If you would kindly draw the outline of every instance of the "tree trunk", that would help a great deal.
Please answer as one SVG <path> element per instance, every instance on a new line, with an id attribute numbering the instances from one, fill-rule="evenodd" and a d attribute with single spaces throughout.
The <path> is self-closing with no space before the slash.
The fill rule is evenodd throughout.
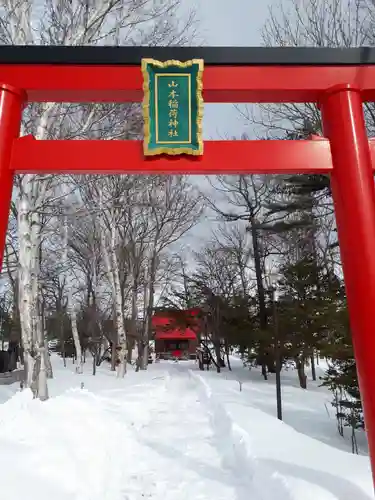
<path id="1" fill-rule="evenodd" d="M 132 357 L 134 346 L 135 343 L 133 337 L 132 339 L 128 339 L 127 344 L 127 363 L 131 364 L 132 362 Z"/>
<path id="2" fill-rule="evenodd" d="M 13 322 L 11 337 L 12 337 L 12 341 L 17 342 L 18 348 L 17 357 L 16 361 L 23 365 L 24 365 L 24 352 L 22 344 L 21 326 L 20 319 L 19 298 L 20 300 L 19 291 L 19 277 L 18 272 L 14 278 L 15 279 L 11 279 L 13 291 L 12 319 L 12 324 Z"/>
<path id="3" fill-rule="evenodd" d="M 259 306 L 259 323 L 261 332 L 266 332 L 268 322 L 265 295 L 265 291 L 263 281 L 263 275 L 261 261 L 261 255 L 258 232 L 255 219 L 252 216 L 250 220 L 250 225 L 254 257 L 255 272 L 256 278 Z M 273 357 L 270 356 L 265 341 L 260 341 L 260 357 L 259 361 L 261 362 L 262 370 L 262 374 L 265 380 L 267 380 L 267 368 L 271 373 L 275 373 L 275 363 Z"/>
<path id="4" fill-rule="evenodd" d="M 46 343 L 45 349 L 46 353 L 45 358 L 45 364 L 47 376 L 47 379 L 53 379 L 53 369 L 50 356 L 48 349 L 48 345 Z"/>
<path id="5" fill-rule="evenodd" d="M 229 356 L 229 345 L 227 340 L 225 340 L 225 353 L 227 361 L 228 370 L 231 371 L 232 371 Z"/>
<path id="6" fill-rule="evenodd" d="M 96 353 L 96 366 L 100 366 L 101 363 L 102 349 L 103 346 L 102 343 L 100 343 L 97 348 Z M 85 353 L 83 357 L 83 362 L 85 362 Z"/>
<path id="7" fill-rule="evenodd" d="M 59 309 L 60 313 L 60 334 L 61 348 L 62 350 L 63 364 L 65 368 L 67 366 L 66 359 L 65 341 L 64 322 L 64 316 L 62 310 L 62 308 Z"/>
<path id="8" fill-rule="evenodd" d="M 31 352 L 32 351 L 27 351 L 25 357 L 25 365 L 24 363 L 25 371 L 25 386 L 31 388 L 32 388 L 33 378 L 34 369 L 35 361 L 36 361 L 34 357 Z"/>
<path id="9" fill-rule="evenodd" d="M 118 261 L 116 253 L 116 229 L 113 223 L 111 230 L 111 243 L 110 247 L 112 268 L 113 272 L 113 279 L 115 290 L 115 304 L 116 318 L 118 337 L 118 343 L 120 347 L 118 371 L 118 377 L 122 378 L 125 376 L 127 369 L 126 356 L 127 358 L 127 339 L 124 320 L 123 309 L 123 305 L 120 282 Z"/>
<path id="10" fill-rule="evenodd" d="M 315 359 L 314 354 L 312 354 L 311 359 L 311 364 L 312 380 L 315 381 L 316 381 L 316 374 L 315 363 Z"/>
<path id="11" fill-rule="evenodd" d="M 111 345 L 111 371 L 115 371 L 116 370 L 117 354 L 117 344 L 116 342 L 112 342 Z"/>
<path id="12" fill-rule="evenodd" d="M 307 377 L 305 373 L 305 365 L 303 357 L 299 357 L 295 359 L 300 386 L 303 389 L 307 389 Z"/>
<path id="13" fill-rule="evenodd" d="M 47 349 L 44 347 L 40 349 L 40 361 L 38 379 L 38 392 L 37 396 L 41 401 L 45 401 L 49 399 L 47 380 L 48 376 L 46 359 L 49 357 Z"/>
<path id="14" fill-rule="evenodd" d="M 138 309 L 138 286 L 137 271 L 135 263 L 133 263 L 133 280 L 132 295 L 131 316 L 131 320 L 130 327 L 132 339 L 128 339 L 128 352 L 127 359 L 128 363 L 132 363 L 132 357 L 133 349 L 135 344 L 135 340 L 137 337 L 137 331 Z"/>
<path id="15" fill-rule="evenodd" d="M 139 339 L 137 343 L 137 350 L 138 352 L 136 362 L 136 372 L 139 372 L 142 368 L 142 362 L 144 354 L 144 348 L 143 339 Z"/>
<path id="16" fill-rule="evenodd" d="M 220 339 L 215 338 L 214 340 L 214 344 L 216 359 L 216 365 L 217 373 L 220 373 L 221 371 L 222 362 L 221 358 Z"/>
<path id="17" fill-rule="evenodd" d="M 21 328 L 22 344 L 24 352 L 25 382 L 26 387 L 31 387 L 34 364 L 34 360 L 32 352 L 33 346 L 33 340 L 31 314 L 32 302 L 31 270 L 32 264 L 32 253 L 31 230 L 29 218 L 29 204 L 27 196 L 23 193 L 21 193 L 18 205 L 18 222 L 19 244 L 19 288 L 18 286 L 19 296 L 20 324 Z"/>
<path id="18" fill-rule="evenodd" d="M 33 394 L 35 400 L 38 396 L 39 380 L 40 366 L 41 360 L 40 356 L 36 358 L 34 364 L 33 362 L 33 367 L 31 377 L 31 381 L 29 385 L 30 388 Z M 29 364 L 28 369 L 30 369 L 30 365 Z"/>
<path id="19" fill-rule="evenodd" d="M 75 309 L 74 304 L 70 304 L 70 314 L 71 320 L 72 334 L 74 343 L 77 362 L 76 371 L 77 374 L 83 374 L 83 361 L 82 350 L 79 335 L 77 323 L 77 314 Z M 70 298 L 70 303 L 72 299 Z"/>
<path id="20" fill-rule="evenodd" d="M 41 228 L 39 214 L 32 210 L 28 215 L 28 219 L 30 223 L 31 246 L 30 261 L 31 294 L 29 308 L 31 331 L 31 346 L 29 358 L 27 380 L 33 392 L 34 398 L 38 398 L 43 401 L 48 400 L 48 395 L 46 358 L 48 354 L 46 347 L 46 341 L 44 333 L 44 329 L 40 299 L 39 275 L 40 269 L 41 251 Z M 30 357 L 35 358 L 32 364 Z"/>
<path id="21" fill-rule="evenodd" d="M 154 289 L 157 266 L 157 254 L 154 252 L 152 255 L 151 260 L 149 266 L 148 275 L 148 279 L 146 279 L 145 294 L 145 299 L 144 301 L 146 305 L 145 309 L 146 313 L 141 343 L 141 353 L 138 353 L 139 363 L 139 369 L 144 370 L 148 369 L 149 341 L 152 330 L 152 317 L 154 305 Z"/>
<path id="22" fill-rule="evenodd" d="M 119 276 L 119 269 L 116 251 L 116 230 L 114 222 L 112 222 L 111 233 L 111 240 L 109 245 L 107 245 L 104 230 L 102 231 L 101 242 L 104 260 L 106 265 L 108 278 L 111 284 L 114 303 L 117 333 L 117 342 L 120 348 L 119 359 L 119 364 L 117 368 L 117 373 L 118 377 L 123 378 L 126 373 L 126 353 L 127 341 L 124 321 L 121 288 Z"/>
<path id="23" fill-rule="evenodd" d="M 41 323 L 41 328 L 43 337 L 44 355 L 44 366 L 46 373 L 47 380 L 49 379 L 53 379 L 53 370 L 48 347 L 48 337 L 46 328 L 45 313 L 45 303 L 44 301 L 41 303 L 39 302 L 41 309 L 40 317 Z M 40 251 L 40 261 L 39 263 L 41 267 L 41 261 L 42 255 Z M 42 296 L 41 292 L 39 296 Z"/>

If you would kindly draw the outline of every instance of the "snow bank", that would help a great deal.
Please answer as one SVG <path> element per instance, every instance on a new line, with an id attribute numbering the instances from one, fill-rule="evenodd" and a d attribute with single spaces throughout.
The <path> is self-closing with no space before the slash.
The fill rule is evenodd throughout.
<path id="1" fill-rule="evenodd" d="M 219 401 L 229 417 L 250 438 L 247 442 L 260 471 L 266 470 L 276 472 L 285 478 L 292 498 L 304 500 L 369 500 L 374 498 L 372 478 L 368 456 L 355 455 L 340 448 L 340 438 L 344 443 L 343 448 L 350 449 L 342 438 L 337 436 L 335 421 L 331 420 L 325 409 L 324 404 L 328 396 L 324 388 L 312 387 L 310 391 L 304 391 L 299 388 L 284 384 L 283 389 L 284 415 L 294 426 L 276 420 L 275 381 L 264 382 L 260 373 L 252 373 L 253 380 L 245 379 L 250 374 L 245 370 L 241 392 L 238 381 L 242 371 L 232 373 L 224 372 L 219 375 L 211 371 L 199 372 L 205 384 L 207 392 L 213 394 L 215 399 Z M 297 422 L 298 416 L 302 422 Z"/>
<path id="2" fill-rule="evenodd" d="M 134 429 L 148 419 L 147 409 L 164 399 L 169 377 L 167 373 L 161 371 L 158 377 L 147 375 L 140 392 L 133 373 L 126 381 L 102 374 L 96 377 L 71 374 L 69 369 L 57 369 L 51 385 L 52 391 L 59 394 L 46 402 L 34 401 L 30 390 L 19 391 L 5 403 L 0 406 L 0 468 L 1 500 L 19 500 L 30 497 L 42 500 L 125 500 L 126 482 L 124 476 L 139 447 Z M 82 381 L 89 387 L 96 388 L 95 392 L 80 388 Z M 132 390 L 144 397 L 139 401 L 133 399 Z M 69 383 L 77 387 L 66 388 Z M 147 410 L 142 412 L 142 406 Z"/>
<path id="3" fill-rule="evenodd" d="M 224 467 L 241 479 L 243 495 L 243 500 L 248 499 L 251 492 L 255 494 L 257 499 L 266 500 L 293 500 L 286 478 L 278 473 L 268 469 L 259 463 L 256 456 L 253 451 L 250 435 L 233 420 L 223 405 L 213 393 L 210 386 L 202 376 L 190 370 L 190 375 L 197 383 L 198 389 L 201 399 L 206 404 L 214 433 L 215 445 L 220 450 Z"/>
<path id="4" fill-rule="evenodd" d="M 0 408 L 0 439 L 1 447 L 0 472 L 3 500 L 17 500 L 32 493 L 32 497 L 47 500 L 53 494 L 54 500 L 67 499 L 120 500 L 118 467 L 114 467 L 114 460 L 117 460 L 117 442 L 120 431 L 123 437 L 124 431 L 114 419 L 110 419 L 102 409 L 100 399 L 87 391 L 72 389 L 64 394 L 45 403 L 33 400 L 30 391 L 24 391 L 17 394 Z M 16 467 L 3 462 L 10 460 L 8 454 L 13 455 L 16 449 Z M 26 470 L 33 481 L 28 483 L 24 474 Z"/>

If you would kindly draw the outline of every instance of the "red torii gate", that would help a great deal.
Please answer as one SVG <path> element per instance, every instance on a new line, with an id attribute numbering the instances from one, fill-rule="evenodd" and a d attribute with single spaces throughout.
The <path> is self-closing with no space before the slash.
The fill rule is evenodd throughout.
<path id="1" fill-rule="evenodd" d="M 294 48 L 120 47 L 97 47 L 1 46 L 0 55 L 0 255 L 3 255 L 14 173 L 154 173 L 173 174 L 326 173 L 330 174 L 360 386 L 363 401 L 373 474 L 375 470 L 375 326 L 375 194 L 373 172 L 375 161 L 375 144 L 367 139 L 362 106 L 362 101 L 375 101 L 375 50 L 369 48 L 347 49 Z M 168 157 L 144 158 L 141 143 L 134 141 L 38 141 L 31 137 L 18 138 L 22 111 L 26 102 L 140 102 L 143 97 L 140 59 L 150 57 L 160 60 L 188 60 L 201 57 L 205 62 L 203 95 L 205 102 L 228 103 L 272 102 L 277 103 L 315 102 L 321 106 L 325 139 L 314 141 L 206 141 L 204 155 L 200 157 Z"/>

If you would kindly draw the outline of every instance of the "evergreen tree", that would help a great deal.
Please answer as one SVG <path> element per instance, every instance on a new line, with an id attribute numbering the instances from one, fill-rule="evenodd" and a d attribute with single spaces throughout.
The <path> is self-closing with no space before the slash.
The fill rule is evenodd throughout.
<path id="1" fill-rule="evenodd" d="M 351 431 L 352 449 L 353 453 L 358 453 L 356 438 L 356 429 L 364 429 L 364 419 L 361 399 L 351 336 L 349 325 L 349 320 L 345 300 L 343 300 L 340 308 L 336 314 L 334 332 L 330 342 L 325 347 L 323 352 L 329 359 L 329 367 L 326 373 L 322 378 L 322 385 L 327 387 L 332 392 L 333 396 L 332 405 L 336 411 L 337 424 L 339 432 L 343 437 L 344 433 L 344 427 L 349 427 Z"/>
<path id="2" fill-rule="evenodd" d="M 279 282 L 281 294 L 279 305 L 279 328 L 283 343 L 284 357 L 293 360 L 296 366 L 301 387 L 306 388 L 307 381 L 305 373 L 305 366 L 307 362 L 314 362 L 314 353 L 325 348 L 334 334 L 335 322 L 331 320 L 336 316 L 336 311 L 339 306 L 342 291 L 340 282 L 337 277 L 330 273 L 318 263 L 314 254 L 303 256 L 298 262 L 285 264 L 280 270 L 282 277 Z"/>

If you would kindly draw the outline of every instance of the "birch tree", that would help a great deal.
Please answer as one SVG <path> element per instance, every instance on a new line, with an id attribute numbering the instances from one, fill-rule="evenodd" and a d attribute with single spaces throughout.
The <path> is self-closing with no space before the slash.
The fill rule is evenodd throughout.
<path id="1" fill-rule="evenodd" d="M 78 274 L 81 278 L 85 290 L 83 299 L 87 307 L 91 305 L 95 305 L 99 299 L 98 294 L 103 293 L 99 288 L 98 282 L 102 281 L 104 276 L 103 261 L 101 253 L 100 228 L 98 220 L 96 214 L 77 217 L 76 216 L 70 217 L 68 241 L 69 251 L 69 261 L 71 266 L 76 269 Z"/>
<path id="2" fill-rule="evenodd" d="M 68 283 L 68 299 L 67 297 L 68 311 L 70 316 L 71 322 L 72 333 L 76 354 L 76 358 L 77 362 L 76 371 L 79 374 L 83 373 L 83 362 L 82 349 L 78 331 L 77 318 L 77 308 L 76 304 L 74 300 L 72 283 Z M 69 239 L 68 234 L 68 221 L 67 216 L 64 217 L 63 234 L 63 265 L 66 271 L 67 270 L 68 256 L 69 247 L 68 244 Z"/>
<path id="3" fill-rule="evenodd" d="M 149 221 L 148 217 L 149 213 L 148 206 L 142 202 L 142 189 L 137 191 L 138 202 L 134 199 L 136 193 L 133 193 L 132 200 L 128 199 L 125 210 L 126 212 L 126 227 L 120 227 L 119 232 L 123 247 L 122 264 L 122 287 L 123 293 L 127 288 L 131 293 L 130 304 L 130 321 L 128 347 L 128 361 L 131 362 L 132 358 L 132 351 L 136 341 L 138 352 L 142 341 L 142 332 L 139 327 L 140 305 L 140 295 L 146 282 L 146 278 L 145 274 L 147 253 L 149 226 Z M 144 178 L 142 184 L 147 187 L 148 179 Z M 136 368 L 139 369 L 139 362 Z M 125 303 L 125 293 L 123 295 Z"/>
<path id="4" fill-rule="evenodd" d="M 93 210 L 97 210 L 97 219 L 99 227 L 100 241 L 100 250 L 112 296 L 118 340 L 120 350 L 118 372 L 119 377 L 123 377 L 126 373 L 127 353 L 127 335 L 125 325 L 125 296 L 124 292 L 125 282 L 121 280 L 119 259 L 120 255 L 120 227 L 127 228 L 126 214 L 134 201 L 131 197 L 133 190 L 139 183 L 136 177 L 128 176 L 103 176 L 94 184 L 88 185 L 81 189 L 81 195 L 86 206 Z M 124 243 L 122 239 L 121 246 Z"/>
<path id="5" fill-rule="evenodd" d="M 75 347 L 77 363 L 76 369 L 76 373 L 80 374 L 83 373 L 83 360 L 82 349 L 80 340 L 79 336 L 77 320 L 77 307 L 73 299 L 72 293 L 70 289 L 68 304 L 68 309 L 71 321 L 72 334 Z"/>
<path id="6" fill-rule="evenodd" d="M 101 248 L 107 272 L 108 279 L 111 285 L 113 297 L 118 338 L 118 343 L 120 348 L 118 374 L 119 377 L 124 377 L 126 372 L 127 356 L 127 337 L 125 328 L 124 313 L 124 307 L 121 290 L 117 252 L 118 234 L 116 226 L 116 209 L 111 209 L 110 217 L 106 217 L 109 227 L 108 235 L 105 231 L 101 231 Z"/>
<path id="7" fill-rule="evenodd" d="M 202 205 L 198 191 L 190 184 L 185 176 L 160 176 L 152 179 L 149 189 L 146 194 L 149 208 L 150 233 L 147 249 L 147 259 L 145 303 L 145 310 L 143 340 L 139 354 L 139 363 L 143 370 L 147 367 L 148 351 L 148 344 L 151 332 L 151 318 L 154 305 L 156 275 L 162 252 L 168 247 L 170 247 L 195 225 L 199 222 L 202 211 Z"/>
<path id="8" fill-rule="evenodd" d="M 152 44 L 185 44 L 194 30 L 194 13 L 189 14 L 182 22 L 176 13 L 179 7 L 179 0 L 168 0 L 161 2 L 154 0 L 112 0 L 108 2 L 79 0 L 4 0 L 0 7 L 0 44 L 41 45 Z M 21 317 L 22 337 L 26 353 L 27 385 L 31 384 L 33 368 L 37 353 L 44 353 L 42 327 L 38 312 L 38 301 L 37 297 L 42 227 L 39 218 L 40 210 L 54 200 L 59 186 L 64 180 L 56 177 L 27 174 L 17 177 L 18 210 L 19 214 L 19 253 L 20 277 L 19 298 Z M 29 105 L 24 114 L 23 133 L 31 133 L 38 139 L 99 137 L 108 139 L 138 137 L 141 129 L 138 107 L 134 105 L 121 106 L 111 105 L 74 105 L 51 103 Z"/>

